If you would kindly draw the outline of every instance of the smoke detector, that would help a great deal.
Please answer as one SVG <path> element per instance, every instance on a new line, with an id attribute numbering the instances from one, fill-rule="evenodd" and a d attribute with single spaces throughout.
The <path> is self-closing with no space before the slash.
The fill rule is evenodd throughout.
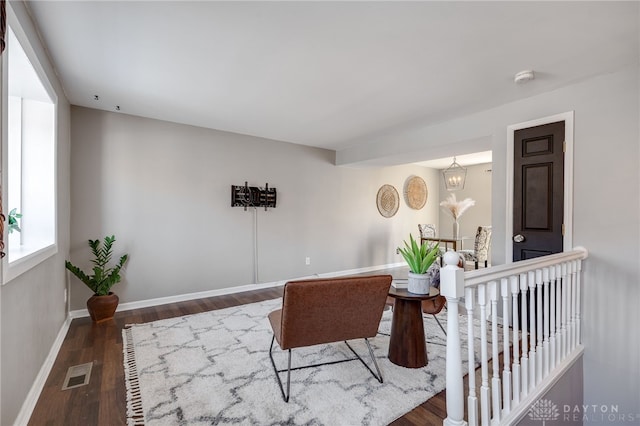
<path id="1" fill-rule="evenodd" d="M 534 73 L 532 70 L 524 70 L 515 74 L 514 81 L 517 84 L 523 84 L 535 78 Z"/>

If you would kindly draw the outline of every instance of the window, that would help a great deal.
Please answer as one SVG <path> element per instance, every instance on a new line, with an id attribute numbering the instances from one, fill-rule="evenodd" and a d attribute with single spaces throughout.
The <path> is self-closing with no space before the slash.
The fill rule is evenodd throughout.
<path id="1" fill-rule="evenodd" d="M 2 120 L 3 124 L 2 175 L 3 207 L 8 218 L 13 213 L 19 214 L 14 217 L 17 227 L 7 223 L 5 236 L 7 256 L 3 260 L 3 283 L 8 282 L 57 252 L 56 208 L 56 117 L 57 97 L 20 27 L 9 20 L 7 46 L 3 60 Z"/>

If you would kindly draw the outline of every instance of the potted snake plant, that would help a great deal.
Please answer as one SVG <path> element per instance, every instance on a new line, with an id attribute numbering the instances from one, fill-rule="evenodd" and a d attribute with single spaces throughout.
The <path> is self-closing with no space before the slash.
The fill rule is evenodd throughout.
<path id="1" fill-rule="evenodd" d="M 410 233 L 410 243 L 404 242 L 405 248 L 399 248 L 399 251 L 409 266 L 410 271 L 408 274 L 408 291 L 412 293 L 421 294 L 428 294 L 430 291 L 430 278 L 427 272 L 439 255 L 439 251 L 438 242 L 432 245 L 426 244 L 418 244 Z"/>
<path id="2" fill-rule="evenodd" d="M 89 240 L 88 242 L 94 257 L 91 261 L 93 264 L 92 273 L 88 274 L 83 271 L 69 261 L 65 261 L 65 267 L 94 292 L 93 296 L 87 300 L 87 308 L 93 321 L 99 323 L 113 318 L 119 302 L 118 296 L 110 289 L 121 280 L 120 272 L 128 260 L 128 254 L 122 255 L 117 263 L 113 266 L 109 266 L 112 257 L 113 245 L 116 242 L 114 235 L 104 237 L 102 244 L 100 240 Z"/>

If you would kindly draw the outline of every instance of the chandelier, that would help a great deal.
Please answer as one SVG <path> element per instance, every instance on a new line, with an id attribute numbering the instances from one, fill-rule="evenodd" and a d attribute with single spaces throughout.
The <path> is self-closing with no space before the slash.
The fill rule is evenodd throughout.
<path id="1" fill-rule="evenodd" d="M 454 156 L 453 163 L 446 169 L 442 171 L 445 185 L 448 191 L 455 191 L 463 189 L 465 184 L 467 170 L 459 165 Z"/>

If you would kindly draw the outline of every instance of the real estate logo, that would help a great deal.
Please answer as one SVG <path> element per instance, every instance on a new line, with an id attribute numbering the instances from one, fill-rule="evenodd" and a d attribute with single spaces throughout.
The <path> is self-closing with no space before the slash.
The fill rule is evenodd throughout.
<path id="1" fill-rule="evenodd" d="M 568 423 L 577 424 L 587 424 L 588 421 L 599 425 L 606 424 L 615 424 L 630 423 L 637 424 L 640 419 L 640 413 L 626 412 L 620 412 L 620 407 L 616 404 L 601 404 L 563 405 L 561 414 L 558 406 L 550 400 L 546 399 L 540 399 L 531 406 L 528 411 L 528 418 L 535 421 L 542 421 L 542 426 L 548 421 L 558 421 L 564 424 Z"/>
<path id="2" fill-rule="evenodd" d="M 560 413 L 556 404 L 549 400 L 545 399 L 540 399 L 529 408 L 528 414 L 529 418 L 533 420 L 542 421 L 544 426 L 547 421 L 552 420 L 550 421 L 556 420 L 560 417 Z"/>

